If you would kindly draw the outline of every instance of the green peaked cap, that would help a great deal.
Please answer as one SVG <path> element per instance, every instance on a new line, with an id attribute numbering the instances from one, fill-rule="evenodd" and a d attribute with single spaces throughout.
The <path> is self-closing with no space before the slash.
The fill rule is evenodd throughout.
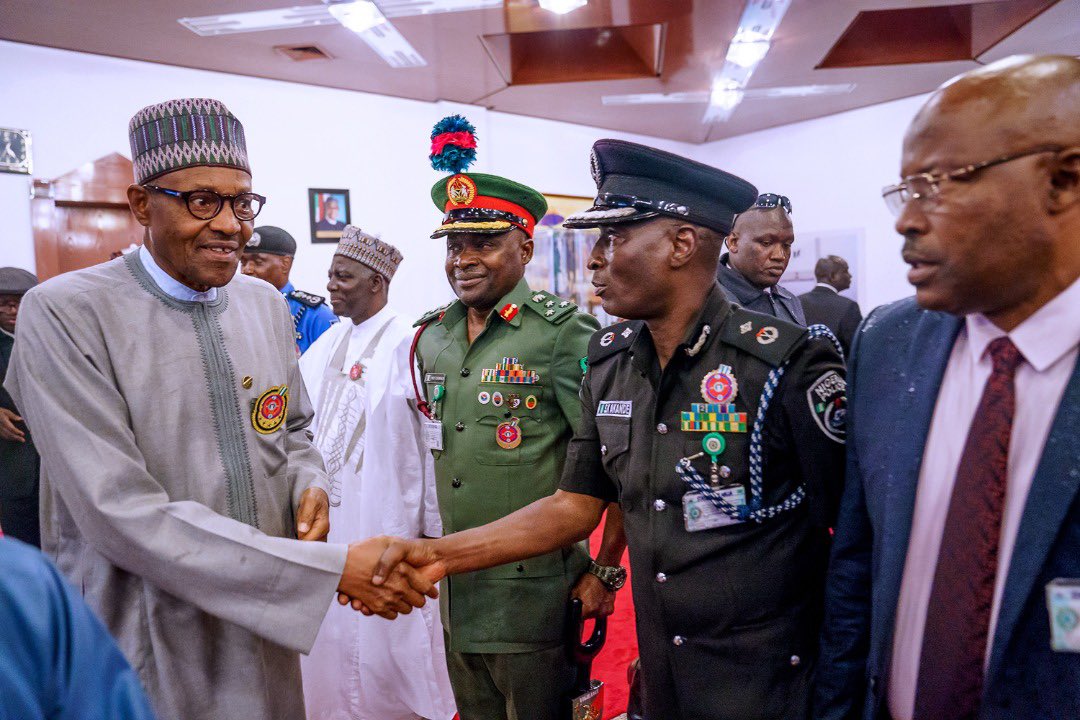
<path id="1" fill-rule="evenodd" d="M 500 176 L 478 173 L 459 173 L 442 178 L 432 186 L 431 193 L 432 199 L 437 208 L 444 213 L 443 223 L 431 237 L 437 237 L 454 232 L 502 233 L 513 227 L 521 227 L 531 238 L 535 226 L 547 212 L 547 201 L 541 193 L 529 187 Z"/>

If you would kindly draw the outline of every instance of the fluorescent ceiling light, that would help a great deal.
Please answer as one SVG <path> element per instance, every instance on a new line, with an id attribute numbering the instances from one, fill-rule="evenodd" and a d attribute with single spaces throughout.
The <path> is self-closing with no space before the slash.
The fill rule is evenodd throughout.
<path id="1" fill-rule="evenodd" d="M 379 25 L 387 22 L 386 18 L 375 4 L 369 0 L 357 0 L 353 2 L 341 2 L 328 5 L 327 10 L 341 25 L 357 34 L 361 34 Z"/>
<path id="2" fill-rule="evenodd" d="M 770 42 L 766 40 L 749 41 L 749 42 L 733 40 L 729 46 L 726 57 L 726 61 L 742 68 L 753 68 L 763 60 L 770 48 Z"/>
<path id="3" fill-rule="evenodd" d="M 849 83 L 847 84 L 812 85 L 785 87 L 759 88 L 744 90 L 744 99 L 765 98 L 792 98 L 851 93 L 857 85 Z"/>
<path id="4" fill-rule="evenodd" d="M 540 8 L 559 15 L 565 14 L 584 6 L 587 5 L 588 0 L 537 0 Z"/>
<path id="5" fill-rule="evenodd" d="M 602 104 L 608 106 L 650 104 L 670 104 L 693 103 L 697 102 L 704 103 L 709 101 L 710 93 L 706 91 L 693 91 L 689 92 L 665 93 L 649 93 L 602 96 Z"/>
<path id="6" fill-rule="evenodd" d="M 336 24 L 336 20 L 327 12 L 327 6 L 317 5 L 197 17 L 185 17 L 177 20 L 180 24 L 201 36 L 210 36 L 312 26 Z"/>

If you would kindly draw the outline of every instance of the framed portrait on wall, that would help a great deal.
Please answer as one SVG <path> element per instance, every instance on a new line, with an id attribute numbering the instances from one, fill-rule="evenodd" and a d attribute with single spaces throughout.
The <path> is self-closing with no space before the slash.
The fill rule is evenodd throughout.
<path id="1" fill-rule="evenodd" d="M 309 213 L 312 243 L 339 243 L 344 227 L 351 221 L 348 189 L 333 189 L 317 188 L 308 190 L 309 196 Z"/>

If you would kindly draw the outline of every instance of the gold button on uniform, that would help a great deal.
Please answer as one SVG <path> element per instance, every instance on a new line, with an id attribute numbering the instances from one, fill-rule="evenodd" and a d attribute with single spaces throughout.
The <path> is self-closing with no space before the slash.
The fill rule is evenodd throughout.
<path id="1" fill-rule="evenodd" d="M 250 389 L 253 384 L 253 378 L 250 376 L 244 376 L 241 383 L 244 389 Z"/>

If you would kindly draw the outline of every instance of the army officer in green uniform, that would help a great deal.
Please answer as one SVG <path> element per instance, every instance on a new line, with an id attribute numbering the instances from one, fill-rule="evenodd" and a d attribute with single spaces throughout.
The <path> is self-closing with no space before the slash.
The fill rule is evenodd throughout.
<path id="1" fill-rule="evenodd" d="M 459 172 L 436 183 L 430 194 L 445 218 L 432 237 L 446 237 L 446 275 L 459 300 L 420 319 L 417 358 L 431 415 L 425 429 L 435 460 L 438 499 L 445 533 L 454 533 L 494 521 L 556 491 L 569 441 L 580 416 L 579 392 L 588 340 L 599 324 L 568 300 L 531 290 L 522 276 L 533 252 L 532 230 L 547 208 L 543 195 L 528 187 L 494 175 Z M 462 720 L 555 720 L 563 717 L 561 706 L 574 678 L 562 643 L 569 593 L 589 564 L 588 557 L 580 547 L 568 543 L 537 557 L 455 577 L 443 584 L 441 605 L 446 633 L 449 674 Z"/>
<path id="2" fill-rule="evenodd" d="M 737 213 L 749 208 L 758 194 L 751 184 L 721 171 L 659 150 L 616 140 L 597 141 L 592 160 L 599 193 L 593 209 L 567 219 L 567 226 L 599 226 L 602 234 L 590 257 L 594 284 L 607 312 L 632 319 L 601 330 L 591 340 L 582 392 L 582 419 L 570 445 L 559 492 L 491 525 L 432 541 L 400 541 L 387 551 L 377 575 L 402 557 L 435 578 L 543 553 L 589 534 L 609 501 L 621 504 L 630 553 L 643 683 L 644 716 L 650 720 L 806 720 L 809 712 L 809 686 L 815 664 L 831 526 L 843 482 L 845 386 L 841 355 L 820 332 L 730 304 L 714 278 L 721 245 Z"/>

